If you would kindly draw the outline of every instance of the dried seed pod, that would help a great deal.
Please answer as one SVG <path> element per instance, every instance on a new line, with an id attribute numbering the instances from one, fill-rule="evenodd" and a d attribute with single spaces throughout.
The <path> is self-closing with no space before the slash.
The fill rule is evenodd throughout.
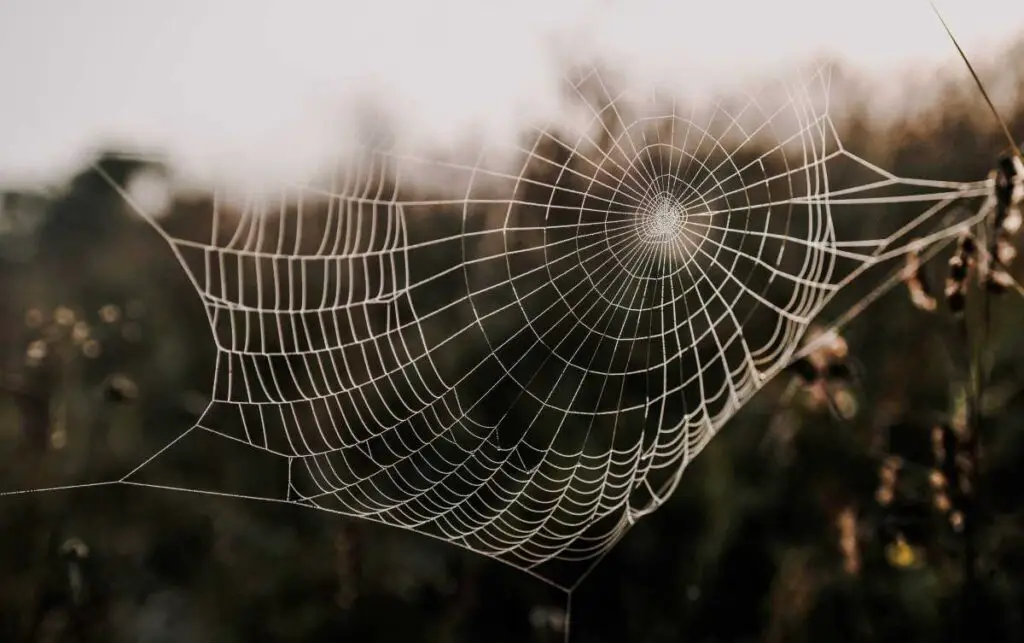
<path id="1" fill-rule="evenodd" d="M 120 374 L 116 374 L 108 379 L 104 391 L 105 398 L 113 402 L 125 402 L 133 400 L 138 397 L 138 388 L 135 382 L 126 376 Z"/>
<path id="2" fill-rule="evenodd" d="M 857 413 L 857 401 L 848 385 L 856 381 L 856 372 L 847 361 L 849 354 L 849 348 L 845 339 L 833 330 L 823 334 L 820 329 L 812 328 L 808 334 L 805 346 L 813 347 L 806 354 L 790 363 L 787 369 L 794 374 L 802 386 L 798 389 L 805 393 L 804 401 L 810 408 L 819 409 L 826 407 L 836 417 L 848 420 Z"/>
<path id="3" fill-rule="evenodd" d="M 955 458 L 955 464 L 958 470 L 964 475 L 969 476 L 973 470 L 973 466 L 970 457 L 964 453 L 958 453 Z"/>
<path id="4" fill-rule="evenodd" d="M 949 260 L 949 272 L 944 293 L 951 312 L 955 315 L 959 315 L 964 312 L 966 301 L 967 283 L 975 258 L 977 247 L 976 240 L 968 230 L 959 236 L 957 250 Z"/>
<path id="5" fill-rule="evenodd" d="M 933 454 L 937 465 L 943 463 L 946 457 L 945 440 L 945 432 L 941 426 L 937 426 L 932 429 L 931 435 Z"/>
<path id="6" fill-rule="evenodd" d="M 958 316 L 964 313 L 966 306 L 966 279 L 958 282 L 951 279 L 946 284 L 945 295 L 948 307 L 954 316 Z"/>
<path id="7" fill-rule="evenodd" d="M 912 304 L 917 308 L 931 313 L 938 307 L 931 286 L 923 272 L 919 255 L 916 249 L 912 249 L 907 255 L 907 262 L 904 271 L 904 279 L 911 297 Z"/>
<path id="8" fill-rule="evenodd" d="M 1001 229 L 1008 214 L 1009 208 L 1019 202 L 1021 198 L 1019 194 L 1020 189 L 1018 182 L 1020 177 L 1024 176 L 1024 165 L 1019 157 L 1015 155 L 1005 155 L 999 160 L 994 178 L 995 182 L 994 192 L 997 204 L 997 213 L 1003 216 L 997 216 L 996 225 Z"/>
<path id="9" fill-rule="evenodd" d="M 809 359 L 805 357 L 794 361 L 790 366 L 791 370 L 806 383 L 812 383 L 819 379 L 820 375 L 819 371 Z"/>
<path id="10" fill-rule="evenodd" d="M 53 313 L 53 318 L 56 323 L 61 326 L 71 326 L 75 321 L 75 313 L 70 309 L 63 306 L 58 306 Z"/>
<path id="11" fill-rule="evenodd" d="M 963 258 L 966 263 L 970 263 L 976 255 L 977 251 L 977 242 L 973 234 L 969 231 L 965 231 L 959 236 L 958 247 L 958 252 Z"/>
<path id="12" fill-rule="evenodd" d="M 889 505 L 892 501 L 895 495 L 895 488 L 899 471 L 902 465 L 902 461 L 893 455 L 884 460 L 880 466 L 878 474 L 879 480 L 879 485 L 875 493 L 876 500 L 880 505 L 885 506 Z"/>
<path id="13" fill-rule="evenodd" d="M 121 319 L 121 309 L 117 306 L 113 304 L 106 304 L 99 309 L 99 317 L 104 323 L 111 324 L 115 323 Z"/>
<path id="14" fill-rule="evenodd" d="M 896 470 L 887 467 L 883 467 L 880 472 L 880 479 L 884 484 L 889 485 L 894 484 L 896 477 Z"/>
<path id="15" fill-rule="evenodd" d="M 885 459 L 884 464 L 887 468 L 891 468 L 895 471 L 899 471 L 903 466 L 903 460 L 898 456 L 894 455 L 890 455 Z"/>
<path id="16" fill-rule="evenodd" d="M 910 286 L 911 303 L 917 308 L 926 312 L 934 312 L 937 308 L 937 302 L 935 298 L 931 296 L 923 289 L 919 287 Z"/>
<path id="17" fill-rule="evenodd" d="M 837 515 L 836 524 L 839 535 L 839 547 L 844 559 L 844 568 L 847 573 L 854 574 L 860 570 L 860 560 L 858 548 L 857 529 L 857 516 L 852 508 L 848 507 Z"/>
<path id="18" fill-rule="evenodd" d="M 997 269 L 990 272 L 986 284 L 987 291 L 997 294 L 1005 292 L 1013 287 L 1014 281 L 1012 277 L 1005 270 Z"/>
<path id="19" fill-rule="evenodd" d="M 1017 254 L 1017 250 L 1006 234 L 1000 234 L 997 238 L 995 244 L 996 249 L 995 254 L 996 261 L 1003 267 L 1008 267 L 1013 261 Z"/>
<path id="20" fill-rule="evenodd" d="M 833 362 L 828 365 L 826 371 L 826 378 L 830 380 L 836 380 L 846 382 L 851 382 L 854 378 L 854 370 L 848 362 L 843 361 L 841 362 Z"/>
<path id="21" fill-rule="evenodd" d="M 1009 235 L 1015 235 L 1020 229 L 1023 222 L 1024 224 L 1024 217 L 1019 206 L 1014 205 L 1008 208 L 1007 215 L 1003 221 L 1002 230 Z"/>
<path id="22" fill-rule="evenodd" d="M 879 505 L 883 506 L 887 506 L 893 501 L 893 492 L 890 488 L 880 487 L 876 492 L 875 498 Z"/>
<path id="23" fill-rule="evenodd" d="M 988 261 L 994 265 L 985 271 L 985 286 L 992 293 L 1001 293 L 1014 286 L 1014 281 L 1006 269 L 1016 256 L 1016 250 L 1010 239 L 1010 235 L 1017 231 L 1021 225 L 1019 207 L 1022 188 L 1020 181 L 1024 176 L 1024 167 L 1019 157 L 1008 155 L 1001 158 L 994 174 L 994 195 L 996 203 L 993 215 L 994 238 L 989 249 Z"/>

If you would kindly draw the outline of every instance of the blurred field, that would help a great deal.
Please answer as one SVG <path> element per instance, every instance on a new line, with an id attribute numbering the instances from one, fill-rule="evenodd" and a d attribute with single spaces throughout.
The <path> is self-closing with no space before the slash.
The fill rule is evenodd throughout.
<path id="1" fill-rule="evenodd" d="M 852 417 L 841 421 L 812 393 L 783 397 L 791 378 L 785 373 L 754 398 L 693 464 L 670 502 L 640 524 L 618 545 L 572 598 L 573 640 L 580 643 L 782 641 L 945 641 L 959 632 L 962 540 L 929 483 L 932 431 L 961 413 L 965 355 L 946 312 L 929 315 L 913 308 L 904 287 L 897 287 L 869 308 L 848 330 L 847 339 L 862 376 L 851 388 Z M 0 641 L 190 642 L 393 641 L 510 643 L 560 641 L 564 596 L 508 567 L 427 538 L 297 507 L 140 488 L 102 488 L 0 497 Z M 47 192 L 8 186 L 0 213 L 0 491 L 117 479 L 190 426 L 211 393 L 214 350 L 202 306 L 164 240 L 93 170 L 87 169 Z M 1024 450 L 1020 421 L 1024 406 L 1024 299 L 1012 292 L 997 300 L 985 349 L 993 372 L 983 403 L 983 526 L 980 533 L 981 617 L 969 624 L 978 641 L 1024 640 L 1024 506 L 1018 501 Z M 901 176 L 970 181 L 986 176 L 1005 143 L 972 86 L 959 78 L 945 87 L 938 102 L 904 122 L 881 125 L 858 113 L 844 120 L 849 148 Z M 193 440 L 155 463 L 154 479 L 267 496 L 285 487 L 287 472 L 226 441 Z M 174 201 L 163 223 L 185 235 L 201 233 L 210 204 L 202 194 Z M 1019 47 L 997 74 L 1014 77 L 1019 101 L 1008 119 L 1011 132 L 1024 133 L 1024 62 Z M 891 502 L 879 503 L 876 496 L 890 456 L 903 460 Z M 112 157 L 99 162 L 120 185 L 147 167 Z M 943 254 L 932 272 L 941 279 Z"/>

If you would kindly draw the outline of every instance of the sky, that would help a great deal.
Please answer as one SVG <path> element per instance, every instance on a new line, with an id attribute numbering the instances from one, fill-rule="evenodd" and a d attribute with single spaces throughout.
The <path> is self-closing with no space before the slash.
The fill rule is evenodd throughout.
<path id="1" fill-rule="evenodd" d="M 835 55 L 880 78 L 910 68 L 957 67 L 957 55 L 926 0 L 762 0 L 693 2 L 683 0 L 166 0 L 3 0 L 0 13 L 0 183 L 71 171 L 93 147 L 112 140 L 169 151 L 172 161 L 197 173 L 224 178 L 294 178 L 308 173 L 343 145 L 365 114 L 383 106 L 407 139 L 429 145 L 449 144 L 469 131 L 493 138 L 511 135 L 527 121 L 550 117 L 555 110 L 561 58 L 599 54 L 633 70 L 693 88 L 747 79 L 819 53 Z M 947 0 L 936 2 L 969 54 L 978 64 L 990 60 L 1000 45 L 1024 31 L 1024 3 L 1019 0 Z"/>

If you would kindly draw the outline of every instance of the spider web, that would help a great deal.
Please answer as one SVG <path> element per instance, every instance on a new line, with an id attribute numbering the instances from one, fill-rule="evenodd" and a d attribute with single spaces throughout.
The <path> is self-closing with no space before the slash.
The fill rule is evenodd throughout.
<path id="1" fill-rule="evenodd" d="M 911 246 L 936 249 L 982 215 L 957 216 L 948 206 L 989 192 L 990 184 L 901 179 L 846 150 L 829 113 L 829 68 L 824 65 L 797 79 L 771 82 L 749 94 L 691 106 L 659 87 L 637 87 L 595 67 L 581 69 L 565 82 L 573 118 L 535 128 L 512 150 L 484 150 L 472 164 L 413 155 L 382 139 L 363 146 L 359 158 L 325 182 L 294 186 L 278 195 L 216 200 L 205 236 L 195 237 L 152 218 L 187 271 L 206 309 L 218 354 L 212 402 L 193 430 L 215 433 L 287 461 L 290 483 L 281 500 L 416 531 L 497 559 L 570 590 L 634 523 L 666 501 L 688 466 L 718 431 L 765 383 L 810 346 L 801 342 L 812 321 L 837 329 L 894 280 L 877 272 Z M 822 316 L 839 293 L 855 282 L 862 290 L 833 318 Z M 918 216 L 904 217 L 906 202 L 921 202 Z M 159 453 L 119 481 L 129 484 Z"/>

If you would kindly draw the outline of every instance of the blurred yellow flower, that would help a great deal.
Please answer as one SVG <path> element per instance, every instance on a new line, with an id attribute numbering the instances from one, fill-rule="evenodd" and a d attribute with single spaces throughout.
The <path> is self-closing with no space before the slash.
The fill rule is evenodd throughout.
<path id="1" fill-rule="evenodd" d="M 915 549 L 908 543 L 903 535 L 899 534 L 895 540 L 887 546 L 885 552 L 887 561 L 894 567 L 905 569 L 919 566 L 921 561 Z"/>

